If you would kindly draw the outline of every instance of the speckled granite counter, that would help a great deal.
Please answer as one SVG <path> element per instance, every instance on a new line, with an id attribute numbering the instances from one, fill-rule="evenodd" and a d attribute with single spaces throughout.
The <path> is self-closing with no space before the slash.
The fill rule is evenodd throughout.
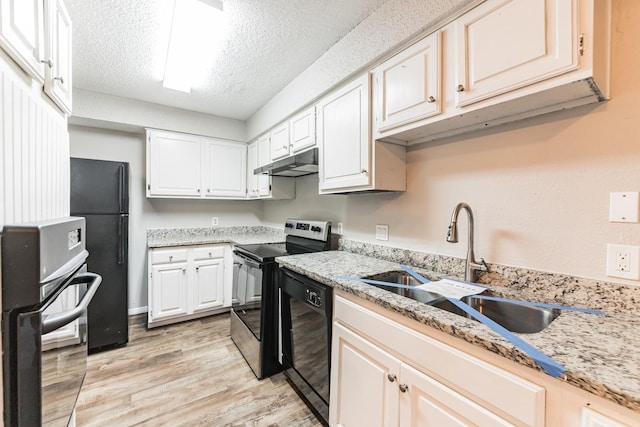
<path id="1" fill-rule="evenodd" d="M 224 243 L 241 244 L 274 243 L 285 241 L 285 235 L 283 230 L 269 227 L 259 226 L 233 226 L 229 227 L 185 228 L 147 229 L 147 244 L 148 248 L 175 246 Z"/>
<path id="2" fill-rule="evenodd" d="M 544 331 L 533 334 L 519 334 L 522 338 L 564 366 L 567 370 L 559 380 L 564 381 L 640 413 L 640 355 L 637 350 L 640 346 L 640 316 L 626 312 L 610 313 L 603 316 L 564 311 Z M 478 322 L 408 299 L 360 282 L 334 279 L 334 276 L 362 277 L 399 269 L 398 263 L 344 251 L 333 251 L 281 257 L 276 260 L 283 266 L 320 282 L 370 301 L 388 310 L 393 311 L 529 367 L 539 369 L 532 359 L 515 348 L 511 343 Z M 542 294 L 538 287 L 535 294 L 509 287 L 491 285 L 493 293 L 499 296 L 524 300 L 564 304 L 573 303 L 553 295 Z M 439 274 L 418 268 L 418 272 L 431 279 L 438 279 Z"/>

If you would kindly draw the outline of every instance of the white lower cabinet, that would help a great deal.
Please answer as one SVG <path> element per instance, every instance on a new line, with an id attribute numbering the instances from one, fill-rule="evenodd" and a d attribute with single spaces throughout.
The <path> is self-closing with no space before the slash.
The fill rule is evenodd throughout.
<path id="1" fill-rule="evenodd" d="M 339 425 L 344 427 L 369 426 L 471 426 L 475 425 L 490 426 L 508 426 L 512 424 L 420 371 L 403 362 L 367 340 L 339 324 L 335 324 L 333 332 L 334 356 L 332 363 L 332 383 L 330 413 L 331 425 Z"/>
<path id="2" fill-rule="evenodd" d="M 227 309 L 231 304 L 232 265 L 230 245 L 156 248 L 149 249 L 148 306 L 148 327 L 164 325 L 220 312 Z"/>
<path id="3" fill-rule="evenodd" d="M 335 296 L 330 403 L 330 425 L 350 427 L 361 426 L 500 426 L 521 425 L 541 427 L 545 425 L 545 389 L 508 372 L 430 338 L 341 297 Z"/>

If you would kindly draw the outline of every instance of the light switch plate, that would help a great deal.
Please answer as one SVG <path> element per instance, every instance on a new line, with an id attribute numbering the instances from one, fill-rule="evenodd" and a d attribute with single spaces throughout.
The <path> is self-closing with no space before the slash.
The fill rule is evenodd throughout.
<path id="1" fill-rule="evenodd" d="M 376 238 L 377 240 L 388 241 L 389 239 L 388 229 L 388 225 L 382 225 L 378 224 L 380 225 L 376 225 Z"/>
<path id="2" fill-rule="evenodd" d="M 640 197 L 638 192 L 612 192 L 610 195 L 610 210 L 609 221 L 612 222 L 639 223 L 639 215 Z"/>

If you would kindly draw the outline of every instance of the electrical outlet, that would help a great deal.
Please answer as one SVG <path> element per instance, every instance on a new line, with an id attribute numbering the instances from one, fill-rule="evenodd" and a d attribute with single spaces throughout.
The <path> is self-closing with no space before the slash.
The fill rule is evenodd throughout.
<path id="1" fill-rule="evenodd" d="M 389 239 L 388 229 L 388 225 L 376 225 L 376 239 L 379 240 L 388 241 Z"/>
<path id="2" fill-rule="evenodd" d="M 212 226 L 218 226 L 219 224 L 219 218 L 217 217 L 212 217 Z"/>
<path id="3" fill-rule="evenodd" d="M 339 222 L 338 222 L 336 226 L 336 234 L 341 235 L 343 234 L 343 223 Z"/>
<path id="4" fill-rule="evenodd" d="M 640 247 L 636 246 L 607 244 L 607 276 L 636 280 L 640 280 Z"/>

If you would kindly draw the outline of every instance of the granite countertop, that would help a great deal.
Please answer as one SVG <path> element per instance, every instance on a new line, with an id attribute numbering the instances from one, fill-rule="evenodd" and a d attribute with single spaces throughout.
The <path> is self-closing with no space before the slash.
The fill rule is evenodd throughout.
<path id="1" fill-rule="evenodd" d="M 194 245 L 205 244 L 219 244 L 223 243 L 240 244 L 278 243 L 285 241 L 286 237 L 283 230 L 275 228 L 262 226 L 232 226 L 228 227 L 183 228 L 147 229 L 147 246 L 151 248 Z"/>
<path id="2" fill-rule="evenodd" d="M 615 402 L 636 412 L 640 412 L 640 354 L 637 350 L 640 346 L 640 316 L 629 313 L 613 313 L 598 315 L 567 311 L 563 311 L 543 332 L 517 335 L 565 367 L 566 371 L 558 379 Z M 400 264 L 345 251 L 332 251 L 301 255 L 277 257 L 278 264 L 325 284 L 368 300 L 388 310 L 393 311 L 529 367 L 540 370 L 534 361 L 503 338 L 482 324 L 357 281 L 335 279 L 334 276 L 363 277 L 400 269 Z M 502 286 L 491 286 L 493 294 L 503 297 L 532 301 L 566 304 L 555 297 L 550 301 L 538 293 L 534 294 Z M 438 273 L 421 269 L 415 270 L 429 279 L 439 279 Z"/>

